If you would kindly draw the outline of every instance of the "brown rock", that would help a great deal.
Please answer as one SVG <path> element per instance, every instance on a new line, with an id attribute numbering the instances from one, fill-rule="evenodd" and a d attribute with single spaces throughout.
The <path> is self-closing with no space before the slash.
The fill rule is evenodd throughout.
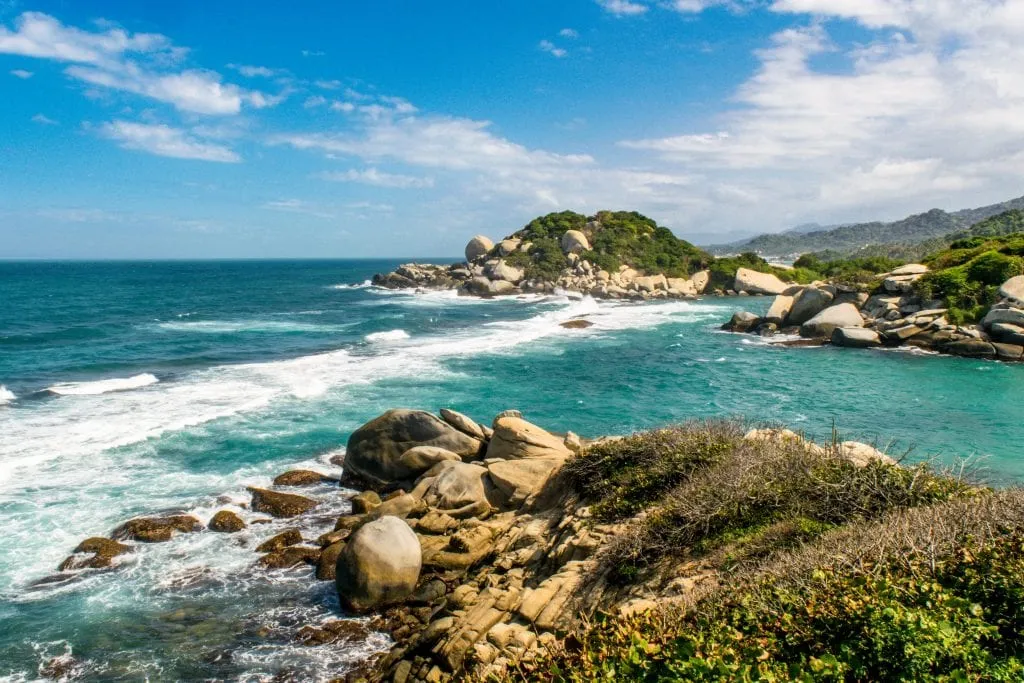
<path id="1" fill-rule="evenodd" d="M 111 565 L 114 557 L 130 551 L 130 547 L 109 539 L 101 537 L 92 537 L 83 541 L 74 549 L 73 554 L 63 561 L 58 568 L 61 571 L 91 568 L 105 568 Z"/>
<path id="2" fill-rule="evenodd" d="M 281 474 L 273 480 L 273 484 L 277 486 L 308 486 L 336 482 L 337 480 L 333 478 L 314 471 L 306 470 L 292 470 Z"/>
<path id="3" fill-rule="evenodd" d="M 201 530 L 203 526 L 199 520 L 189 515 L 172 515 L 174 516 L 147 518 L 139 518 L 127 521 L 113 531 L 112 538 L 119 540 L 133 540 L 143 542 L 162 542 L 169 541 L 175 531 L 183 533 L 187 533 Z"/>
<path id="4" fill-rule="evenodd" d="M 352 514 L 364 514 L 370 512 L 381 504 L 381 498 L 375 491 L 365 491 L 351 498 Z"/>
<path id="5" fill-rule="evenodd" d="M 321 555 L 321 549 L 305 546 L 290 546 L 267 554 L 258 559 L 258 564 L 270 569 L 288 568 L 301 564 L 316 565 Z"/>
<path id="6" fill-rule="evenodd" d="M 573 319 L 560 323 L 561 327 L 569 329 L 585 329 L 593 326 L 595 324 L 589 320 L 581 319 Z"/>
<path id="7" fill-rule="evenodd" d="M 512 417 L 503 417 L 496 420 L 494 426 L 494 434 L 487 448 L 487 458 L 513 459 L 530 457 L 549 456 L 568 457 L 571 453 L 565 445 L 562 439 L 520 418 Z"/>
<path id="8" fill-rule="evenodd" d="M 292 517 L 306 512 L 317 506 L 318 502 L 312 499 L 293 494 L 289 494 L 253 487 L 246 487 L 252 493 L 252 509 L 258 512 L 266 513 L 276 517 Z"/>
<path id="9" fill-rule="evenodd" d="M 298 544 L 303 541 L 301 534 L 298 529 L 289 529 L 279 534 L 274 536 L 257 547 L 256 552 L 267 553 L 284 549 L 286 547 Z"/>
<path id="10" fill-rule="evenodd" d="M 336 565 L 338 557 L 346 546 L 344 542 L 339 541 L 332 544 L 323 549 L 317 563 L 316 578 L 323 581 L 329 580 L 333 581 L 336 577 Z"/>
<path id="11" fill-rule="evenodd" d="M 221 510 L 214 515 L 209 524 L 209 529 L 216 532 L 235 533 L 247 527 L 245 523 L 235 512 L 228 510 Z"/>
<path id="12" fill-rule="evenodd" d="M 450 425 L 467 435 L 477 439 L 484 440 L 488 438 L 482 426 L 464 414 L 446 408 L 440 410 L 441 418 Z"/>
<path id="13" fill-rule="evenodd" d="M 309 646 L 319 646 L 340 643 L 365 641 L 369 635 L 369 631 L 363 623 L 353 620 L 334 620 L 315 626 L 305 626 L 300 629 L 296 637 L 301 644 Z"/>

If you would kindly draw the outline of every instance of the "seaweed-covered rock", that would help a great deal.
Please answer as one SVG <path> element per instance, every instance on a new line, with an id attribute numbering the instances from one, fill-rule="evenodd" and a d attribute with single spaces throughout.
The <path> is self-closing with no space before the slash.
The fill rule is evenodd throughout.
<path id="1" fill-rule="evenodd" d="M 189 515 L 172 515 L 163 517 L 137 518 L 126 522 L 115 529 L 111 537 L 117 540 L 131 540 L 148 543 L 169 541 L 175 532 L 188 533 L 201 530 L 203 526 L 199 520 Z"/>
<path id="2" fill-rule="evenodd" d="M 214 515 L 207 527 L 212 531 L 219 532 L 232 533 L 240 531 L 246 527 L 245 523 L 235 512 L 228 510 L 221 510 Z"/>
<path id="3" fill-rule="evenodd" d="M 73 554 L 63 561 L 57 568 L 61 571 L 91 568 L 105 568 L 111 566 L 114 558 L 131 550 L 130 546 L 124 545 L 108 538 L 98 537 L 92 537 L 83 541 L 74 549 Z"/>
<path id="4" fill-rule="evenodd" d="M 299 529 L 289 529 L 274 536 L 263 543 L 256 548 L 257 552 L 267 553 L 277 551 L 287 547 L 301 543 L 303 540 Z"/>
<path id="5" fill-rule="evenodd" d="M 252 495 L 252 509 L 258 512 L 262 512 L 277 517 L 293 517 L 305 513 L 318 505 L 318 501 L 302 496 L 284 493 L 255 487 L 246 487 Z"/>
<path id="6" fill-rule="evenodd" d="M 316 565 L 321 555 L 321 549 L 307 546 L 288 546 L 288 547 L 269 553 L 259 558 L 258 564 L 270 569 L 288 568 L 303 564 Z"/>

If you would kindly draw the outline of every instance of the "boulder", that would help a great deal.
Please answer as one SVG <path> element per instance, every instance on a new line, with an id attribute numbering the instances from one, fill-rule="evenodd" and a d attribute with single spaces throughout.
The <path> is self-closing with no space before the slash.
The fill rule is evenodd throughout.
<path id="1" fill-rule="evenodd" d="M 995 358 L 997 354 L 995 347 L 991 343 L 978 339 L 967 339 L 949 343 L 942 346 L 942 350 L 951 354 L 972 358 Z"/>
<path id="2" fill-rule="evenodd" d="M 443 511 L 456 510 L 469 506 L 474 506 L 478 509 L 485 509 L 488 502 L 486 494 L 485 479 L 487 475 L 487 469 L 479 465 L 465 463 L 461 462 L 446 462 L 431 470 L 411 494 L 422 499 L 428 506 Z"/>
<path id="3" fill-rule="evenodd" d="M 290 546 L 300 544 L 303 540 L 299 530 L 293 528 L 280 533 L 274 536 L 261 544 L 256 548 L 256 552 L 266 553 L 278 551 Z"/>
<path id="4" fill-rule="evenodd" d="M 422 552 L 419 539 L 407 523 L 397 517 L 383 517 L 361 527 L 351 536 L 338 557 L 336 567 L 336 586 L 340 600 L 345 607 L 355 612 L 361 612 L 402 601 L 415 590 L 422 567 Z"/>
<path id="5" fill-rule="evenodd" d="M 565 457 L 552 455 L 513 460 L 505 460 L 488 464 L 487 471 L 495 486 L 507 497 L 515 497 L 518 491 L 522 497 L 540 492 L 553 473 L 559 469 L 565 461 Z"/>
<path id="6" fill-rule="evenodd" d="M 565 232 L 561 239 L 561 248 L 564 253 L 577 253 L 590 250 L 591 247 L 585 233 L 575 230 L 570 230 Z"/>
<path id="7" fill-rule="evenodd" d="M 511 282 L 504 280 L 495 280 L 490 282 L 489 289 L 489 293 L 494 296 L 498 296 L 514 294 L 518 292 L 516 285 Z"/>
<path id="8" fill-rule="evenodd" d="M 91 568 L 105 568 L 111 566 L 114 558 L 131 550 L 129 546 L 122 544 L 110 539 L 99 537 L 92 537 L 83 541 L 74 549 L 73 554 L 63 561 L 58 567 L 58 571 L 77 570 Z"/>
<path id="9" fill-rule="evenodd" d="M 138 518 L 126 522 L 114 530 L 111 537 L 117 540 L 131 540 L 148 543 L 169 541 L 174 532 L 186 533 L 198 531 L 203 528 L 202 523 L 197 519 L 189 515 L 173 515 L 164 517 L 152 518 Z"/>
<path id="10" fill-rule="evenodd" d="M 984 327 L 989 328 L 997 323 L 1001 323 L 1024 327 L 1024 308 L 997 308 L 993 307 L 986 315 L 982 321 Z"/>
<path id="11" fill-rule="evenodd" d="M 480 275 L 470 279 L 463 284 L 459 291 L 460 294 L 472 296 L 489 297 L 492 295 L 491 288 L 491 280 L 484 276 Z"/>
<path id="12" fill-rule="evenodd" d="M 773 323 L 780 326 L 790 313 L 794 301 L 794 297 L 785 295 L 777 295 L 764 318 L 764 322 Z"/>
<path id="13" fill-rule="evenodd" d="M 906 265 L 899 267 L 889 273 L 890 276 L 899 276 L 922 275 L 930 271 L 929 270 L 928 266 L 921 264 L 906 264 Z"/>
<path id="14" fill-rule="evenodd" d="M 544 456 L 569 457 L 570 451 L 564 444 L 563 439 L 548 432 L 518 417 L 502 417 L 495 420 L 494 433 L 487 449 L 486 457 L 506 460 Z"/>
<path id="15" fill-rule="evenodd" d="M 736 292 L 743 291 L 753 294 L 775 295 L 782 294 L 789 286 L 773 274 L 759 272 L 744 268 L 738 268 L 733 288 Z"/>
<path id="16" fill-rule="evenodd" d="M 996 352 L 996 356 L 999 360 L 1016 362 L 1021 361 L 1024 354 L 1024 349 L 1021 345 L 996 342 L 992 344 Z"/>
<path id="17" fill-rule="evenodd" d="M 228 533 L 232 533 L 240 531 L 246 528 L 246 524 L 235 512 L 228 510 L 221 510 L 216 513 L 210 521 L 208 527 L 211 531 Z"/>
<path id="18" fill-rule="evenodd" d="M 338 558 L 345 547 L 345 542 L 338 541 L 323 548 L 318 561 L 315 575 L 317 580 L 327 581 L 336 579 L 336 567 Z"/>
<path id="19" fill-rule="evenodd" d="M 284 486 L 308 486 L 326 483 L 336 482 L 337 480 L 333 478 L 315 471 L 303 470 L 292 470 L 281 474 L 273 480 L 273 485 Z"/>
<path id="20" fill-rule="evenodd" d="M 364 514 L 372 511 L 381 505 L 382 501 L 379 495 L 373 491 L 364 491 L 351 498 L 351 505 L 353 514 Z"/>
<path id="21" fill-rule="evenodd" d="M 762 321 L 759 317 L 751 312 L 740 312 L 734 313 L 730 321 L 722 326 L 723 330 L 742 333 L 747 332 L 755 328 Z"/>
<path id="22" fill-rule="evenodd" d="M 508 282 L 514 284 L 521 282 L 524 276 L 524 271 L 514 267 L 502 260 L 487 269 L 487 274 L 491 280 Z"/>
<path id="23" fill-rule="evenodd" d="M 274 517 L 293 517 L 305 513 L 318 505 L 318 501 L 302 496 L 253 487 L 246 487 L 252 495 L 252 510 L 268 514 Z"/>
<path id="24" fill-rule="evenodd" d="M 873 462 L 879 462 L 890 465 L 895 465 L 896 461 L 885 453 L 869 445 L 863 443 L 851 441 L 847 441 L 840 444 L 838 448 L 839 455 L 859 467 L 864 467 Z"/>
<path id="25" fill-rule="evenodd" d="M 644 276 L 635 278 L 634 282 L 640 291 L 651 292 L 668 289 L 668 285 L 666 277 L 662 274 L 651 276 Z"/>
<path id="26" fill-rule="evenodd" d="M 830 292 L 812 285 L 804 288 L 794 299 L 788 316 L 786 320 L 787 324 L 798 325 L 805 323 L 829 306 L 834 298 Z"/>
<path id="27" fill-rule="evenodd" d="M 259 558 L 258 564 L 269 569 L 281 569 L 288 568 L 303 564 L 316 565 L 322 553 L 322 549 L 306 546 L 290 546 L 274 551 Z"/>
<path id="28" fill-rule="evenodd" d="M 481 235 L 477 235 L 472 238 L 465 247 L 465 255 L 467 262 L 472 262 L 488 254 L 494 247 L 494 243 L 488 237 Z"/>
<path id="29" fill-rule="evenodd" d="M 388 411 L 353 432 L 348 441 L 345 462 L 346 471 L 377 486 L 416 479 L 425 469 L 412 469 L 400 459 L 409 449 L 420 446 L 431 446 L 448 450 L 464 459 L 475 457 L 481 450 L 483 441 L 465 434 L 430 412 L 398 409 Z"/>
<path id="30" fill-rule="evenodd" d="M 990 328 L 989 331 L 993 339 L 1000 342 L 1020 345 L 1024 345 L 1024 326 L 1013 325 L 1006 323 L 993 323 Z"/>
<path id="31" fill-rule="evenodd" d="M 838 327 L 833 330 L 831 337 L 831 342 L 833 346 L 852 348 L 865 348 L 881 346 L 881 339 L 879 333 L 873 330 L 860 327 Z"/>
<path id="32" fill-rule="evenodd" d="M 573 319 L 560 323 L 560 326 L 567 329 L 585 329 L 593 326 L 594 323 L 585 319 Z"/>
<path id="33" fill-rule="evenodd" d="M 448 461 L 456 461 L 461 462 L 462 458 L 458 455 L 445 449 L 431 446 L 416 446 L 402 454 L 399 463 L 411 471 L 424 472 L 441 462 Z"/>
<path id="34" fill-rule="evenodd" d="M 693 274 L 690 280 L 696 294 L 703 294 L 710 282 L 710 270 L 704 270 Z"/>
<path id="35" fill-rule="evenodd" d="M 464 414 L 445 408 L 440 410 L 440 417 L 447 423 L 456 429 L 469 436 L 477 439 L 484 440 L 486 436 L 482 426 Z"/>
<path id="36" fill-rule="evenodd" d="M 695 296 L 697 293 L 696 288 L 692 280 L 681 278 L 666 278 L 667 288 L 669 292 L 677 296 Z"/>
<path id="37" fill-rule="evenodd" d="M 855 305 L 848 303 L 838 305 L 827 308 L 802 325 L 799 332 L 802 337 L 815 338 L 831 338 L 833 331 L 838 328 L 864 327 L 864 321 Z"/>
<path id="38" fill-rule="evenodd" d="M 1024 274 L 1011 278 L 1002 284 L 998 292 L 998 296 L 1002 299 L 1007 300 L 1011 303 L 1024 308 Z"/>
<path id="39" fill-rule="evenodd" d="M 498 251 L 500 255 L 505 256 L 510 255 L 518 249 L 521 243 L 521 240 L 517 238 L 510 238 L 501 241 L 498 245 Z"/>

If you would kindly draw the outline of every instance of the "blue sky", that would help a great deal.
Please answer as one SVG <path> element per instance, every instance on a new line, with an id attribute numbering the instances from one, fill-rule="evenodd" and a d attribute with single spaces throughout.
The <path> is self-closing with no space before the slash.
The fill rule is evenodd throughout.
<path id="1" fill-rule="evenodd" d="M 640 210 L 697 243 L 719 242 L 811 221 L 826 223 L 897 217 L 934 207 L 956 209 L 1004 200 L 1024 193 L 1024 2 L 1005 0 L 552 0 L 417 2 L 91 2 L 0 0 L 0 258 L 333 257 L 457 255 L 471 234 L 503 236 L 542 212 L 567 209 L 590 213 L 604 208 Z"/>

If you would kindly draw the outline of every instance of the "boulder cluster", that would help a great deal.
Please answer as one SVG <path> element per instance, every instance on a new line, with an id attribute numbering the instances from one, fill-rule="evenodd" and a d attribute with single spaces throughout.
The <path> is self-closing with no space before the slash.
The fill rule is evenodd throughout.
<path id="1" fill-rule="evenodd" d="M 909 264 L 881 276 L 881 286 L 871 294 L 855 288 L 821 282 L 803 286 L 790 286 L 777 293 L 767 313 L 763 317 L 747 312 L 737 312 L 722 329 L 737 332 L 748 332 L 768 337 L 777 334 L 798 335 L 809 342 L 855 348 L 908 346 L 968 357 L 1018 361 L 1024 360 L 1024 276 L 1017 276 L 1004 283 L 999 291 L 1000 301 L 994 305 L 979 325 L 955 325 L 946 318 L 947 310 L 939 300 L 926 300 L 915 293 L 913 284 L 929 271 L 926 265 Z"/>
<path id="2" fill-rule="evenodd" d="M 643 273 L 623 264 L 614 273 L 601 269 L 581 255 L 590 249 L 588 238 L 582 231 L 570 230 L 562 235 L 560 245 L 568 265 L 552 279 L 528 278 L 525 270 L 508 261 L 515 254 L 528 255 L 533 243 L 519 238 L 507 238 L 496 245 L 487 237 L 480 235 L 473 237 L 465 248 L 465 262 L 447 265 L 405 263 L 392 272 L 374 275 L 373 285 L 391 289 L 456 289 L 461 294 L 484 297 L 533 293 L 546 293 L 561 290 L 580 293 L 603 299 L 632 299 L 689 298 L 703 294 L 710 281 L 710 273 L 706 271 L 697 272 L 689 278 L 671 278 L 662 273 Z"/>

